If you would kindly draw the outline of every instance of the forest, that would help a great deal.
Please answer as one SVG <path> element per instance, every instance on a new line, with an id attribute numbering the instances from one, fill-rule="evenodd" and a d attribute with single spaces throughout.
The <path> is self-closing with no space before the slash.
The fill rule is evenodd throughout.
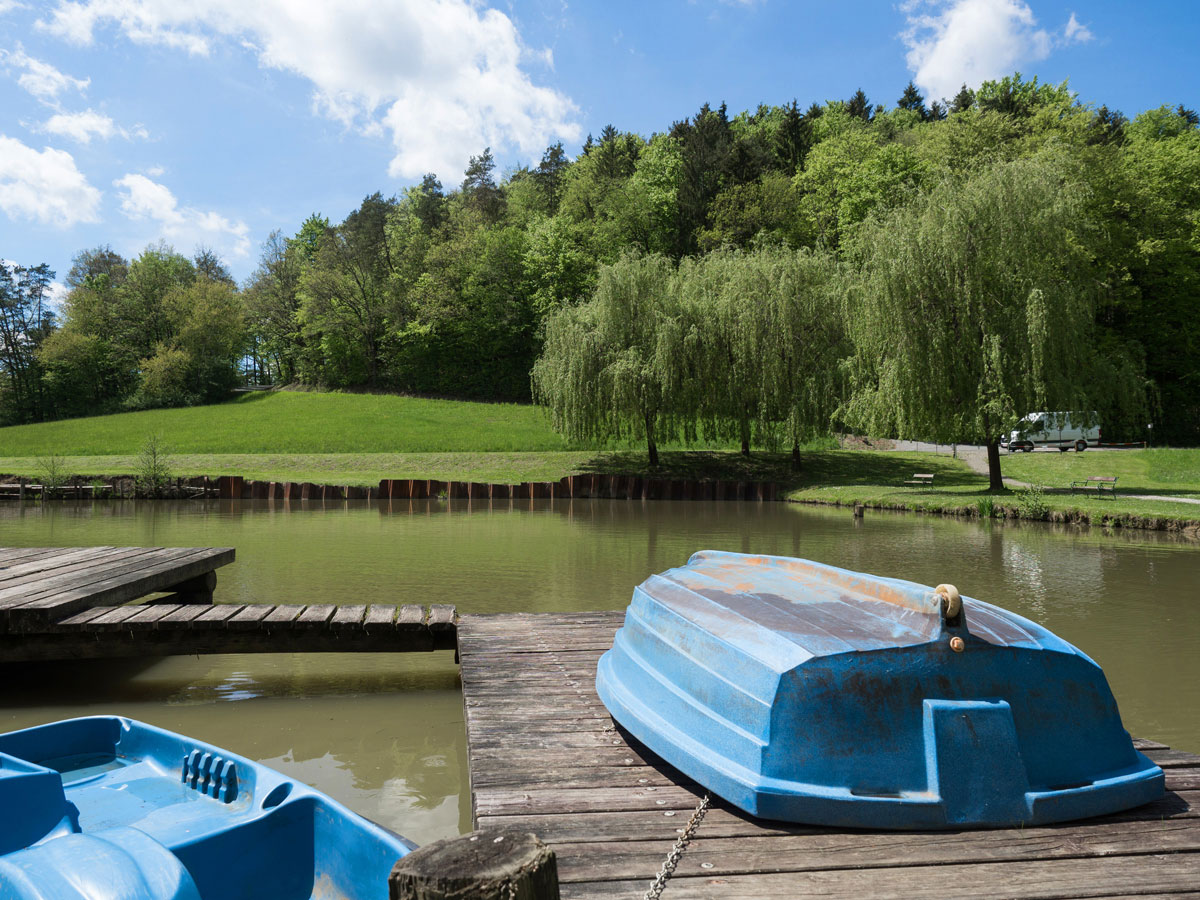
<path id="1" fill-rule="evenodd" d="M 132 260 L 101 246 L 79 252 L 63 280 L 69 292 L 57 310 L 46 299 L 54 274 L 45 266 L 0 266 L 0 425 L 216 401 L 247 382 L 545 404 L 562 432 L 584 441 L 619 434 L 653 440 L 656 434 L 724 439 L 749 446 L 795 446 L 808 433 L 836 430 L 989 443 L 1016 418 L 1034 409 L 1095 409 L 1109 437 L 1142 438 L 1150 421 L 1156 438 L 1179 445 L 1200 442 L 1200 120 L 1194 110 L 1169 104 L 1134 117 L 1083 101 L 1068 88 L 1017 74 L 930 104 L 911 83 L 891 107 L 863 95 L 803 107 L 796 102 L 736 113 L 708 106 L 648 137 L 607 126 L 571 160 L 559 143 L 546 149 L 539 164 L 499 174 L 489 148 L 471 159 L 460 185 L 447 187 L 432 175 L 395 196 L 373 192 L 339 222 L 319 214 L 269 235 L 255 273 L 239 286 L 222 260 L 204 247 L 187 256 L 166 245 L 150 246 Z"/>

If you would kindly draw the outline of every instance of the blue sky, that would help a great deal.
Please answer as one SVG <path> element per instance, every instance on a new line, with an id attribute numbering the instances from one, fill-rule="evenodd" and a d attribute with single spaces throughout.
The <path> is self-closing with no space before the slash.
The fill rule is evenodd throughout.
<path id="1" fill-rule="evenodd" d="M 433 170 L 448 188 L 458 183 L 468 156 L 490 144 L 502 169 L 538 160 L 547 144 L 561 140 L 573 156 L 586 136 L 609 124 L 647 135 L 693 113 L 706 101 L 737 111 L 765 102 L 842 100 L 861 87 L 872 101 L 893 105 L 910 77 L 932 98 L 1017 70 L 1054 82 L 1068 79 L 1084 101 L 1120 109 L 1130 116 L 1164 103 L 1200 106 L 1197 54 L 1200 14 L 1192 1 L 910 0 L 903 2 L 785 2 L 781 0 L 517 0 L 493 4 L 443 0 L 0 0 L 0 257 L 28 265 L 47 262 L 64 277 L 77 251 L 104 243 L 129 256 L 160 238 L 189 254 L 200 244 L 220 252 L 239 279 L 253 272 L 262 242 L 275 227 L 290 233 L 314 210 L 339 221 L 369 192 L 395 193 Z"/>

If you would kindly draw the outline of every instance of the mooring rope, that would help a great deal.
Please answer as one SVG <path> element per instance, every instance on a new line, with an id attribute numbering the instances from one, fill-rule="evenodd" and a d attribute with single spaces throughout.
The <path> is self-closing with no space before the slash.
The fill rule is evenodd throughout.
<path id="1" fill-rule="evenodd" d="M 659 900 L 667 884 L 689 844 L 692 840 L 707 811 L 710 801 L 710 796 L 706 792 L 681 834 L 667 855 L 654 881 L 644 895 L 643 900 Z"/>

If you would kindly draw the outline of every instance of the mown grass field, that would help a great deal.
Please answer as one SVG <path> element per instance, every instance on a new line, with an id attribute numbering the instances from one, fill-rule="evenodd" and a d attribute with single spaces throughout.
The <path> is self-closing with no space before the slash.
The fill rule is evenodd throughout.
<path id="1" fill-rule="evenodd" d="M 1169 500 L 1168 496 L 1200 498 L 1200 450 L 1175 449 L 1086 452 L 1082 454 L 1035 453 L 1001 457 L 1003 475 L 1042 487 L 1041 495 L 1031 498 L 1022 489 L 989 491 L 987 476 L 974 472 L 961 460 L 921 453 L 849 452 L 805 455 L 811 462 L 801 484 L 789 493 L 789 499 L 805 502 L 852 504 L 983 517 L 1003 515 L 1143 527 L 1160 527 L 1164 524 L 1191 525 L 1200 521 L 1200 505 Z M 1070 481 L 1093 475 L 1118 475 L 1118 496 L 1114 497 L 1069 492 Z M 933 489 L 903 485 L 917 471 L 935 473 Z M 1124 494 L 1164 495 L 1164 500 L 1137 499 Z M 1035 515 L 1039 505 L 1044 507 L 1044 515 Z"/>
<path id="2" fill-rule="evenodd" d="M 46 457 L 59 456 L 64 469 L 78 475 L 111 475 L 137 472 L 136 454 L 151 434 L 167 446 L 174 475 L 235 474 L 251 479 L 355 485 L 372 485 L 387 477 L 504 483 L 556 480 L 571 473 L 626 474 L 672 478 L 774 481 L 791 500 L 918 510 L 966 515 L 1018 515 L 1029 506 L 1021 491 L 989 492 L 986 478 L 960 460 L 923 453 L 837 449 L 832 438 L 805 446 L 800 471 L 792 471 L 790 454 L 757 451 L 745 458 L 733 449 L 664 447 L 661 467 L 651 470 L 642 446 L 573 448 L 553 431 L 541 410 L 528 406 L 440 401 L 391 396 L 291 392 L 247 395 L 225 404 L 185 409 L 147 411 L 0 429 L 0 472 L 38 478 Z M 1138 523 L 1142 520 L 1189 524 L 1200 520 L 1200 505 L 1124 496 L 1135 493 L 1200 498 L 1200 450 L 1156 449 L 1148 450 L 1003 455 L 1004 475 L 1046 488 L 1040 499 L 1049 517 L 1075 521 Z M 1069 482 L 1091 475 L 1117 475 L 1119 491 L 1116 499 L 1069 494 Z M 934 490 L 903 485 L 916 471 L 936 473 Z"/>
<path id="3" fill-rule="evenodd" d="M 292 392 L 248 393 L 226 403 L 198 407 L 144 411 L 0 428 L 0 458 L 47 456 L 84 457 L 137 454 L 149 435 L 155 435 L 175 454 L 333 454 L 555 451 L 568 450 L 566 442 L 553 431 L 544 413 L 536 407 L 513 404 L 489 404 L 380 395 Z"/>
<path id="4" fill-rule="evenodd" d="M 1165 494 L 1200 498 L 1200 449 L 1153 448 L 1145 450 L 1094 451 L 1059 453 L 1034 452 L 1002 455 L 1001 466 L 1005 476 L 1055 489 L 1067 488 L 1073 480 L 1082 480 L 1092 476 L 1118 476 L 1117 493 Z"/>

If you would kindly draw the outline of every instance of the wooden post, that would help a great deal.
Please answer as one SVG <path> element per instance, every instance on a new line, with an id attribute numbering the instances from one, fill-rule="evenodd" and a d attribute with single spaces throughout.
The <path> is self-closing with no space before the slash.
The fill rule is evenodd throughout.
<path id="1" fill-rule="evenodd" d="M 560 900 L 555 854 L 533 834 L 488 829 L 435 842 L 412 852 L 396 863 L 389 878 L 389 900 Z"/>
<path id="2" fill-rule="evenodd" d="M 171 602 L 182 604 L 212 604 L 217 577 L 215 571 L 208 571 L 178 584 L 168 589 L 176 592 Z"/>

